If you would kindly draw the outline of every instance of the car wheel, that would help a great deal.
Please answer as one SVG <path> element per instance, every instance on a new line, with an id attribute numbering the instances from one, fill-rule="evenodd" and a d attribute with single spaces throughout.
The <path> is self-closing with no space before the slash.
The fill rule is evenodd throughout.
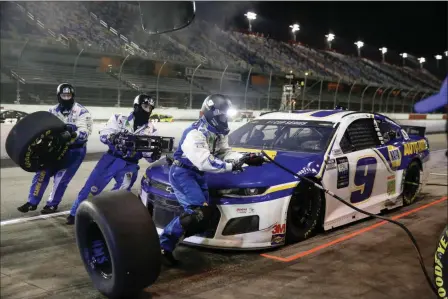
<path id="1" fill-rule="evenodd" d="M 77 245 L 86 270 L 96 289 L 109 298 L 137 298 L 141 291 L 155 282 L 161 272 L 161 254 L 158 235 L 153 221 L 145 206 L 141 203 L 133 193 L 124 190 L 105 193 L 85 201 L 79 206 L 75 220 Z"/>
<path id="2" fill-rule="evenodd" d="M 30 172 L 35 172 L 44 169 L 55 167 L 59 161 L 61 161 L 68 148 L 67 142 L 59 137 L 64 130 L 65 124 L 56 116 L 46 111 L 39 111 L 28 115 L 23 118 L 13 126 L 7 137 L 5 144 L 6 151 L 11 160 L 24 170 Z"/>
<path id="3" fill-rule="evenodd" d="M 403 205 L 407 206 L 414 203 L 420 191 L 421 187 L 421 170 L 420 166 L 418 162 L 414 160 L 410 164 L 404 173 L 403 188 Z"/>
<path id="4" fill-rule="evenodd" d="M 324 196 L 321 191 L 312 185 L 306 182 L 301 182 L 293 194 L 288 208 L 286 226 L 286 242 L 290 244 L 302 241 L 307 239 L 314 235 L 319 229 L 321 227 L 324 207 Z"/>

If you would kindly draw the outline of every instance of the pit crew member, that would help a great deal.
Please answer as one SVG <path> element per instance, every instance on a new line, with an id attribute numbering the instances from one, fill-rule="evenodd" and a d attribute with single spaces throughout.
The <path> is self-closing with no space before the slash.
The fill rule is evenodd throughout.
<path id="1" fill-rule="evenodd" d="M 76 211 L 81 202 L 88 198 L 89 194 L 95 196 L 101 193 L 108 184 L 114 178 L 116 182 L 112 190 L 125 190 L 130 191 L 137 178 L 139 167 L 138 163 L 141 158 L 145 158 L 150 162 L 160 159 L 160 153 L 156 152 L 152 153 L 144 153 L 136 152 L 123 144 L 128 140 L 132 140 L 132 136 L 137 135 L 154 136 L 156 131 L 153 124 L 149 120 L 151 114 L 155 106 L 153 98 L 146 94 L 140 94 L 134 98 L 134 109 L 129 115 L 115 114 L 111 117 L 105 126 L 100 132 L 100 139 L 102 143 L 108 145 L 109 149 L 101 158 L 96 165 L 72 206 L 66 223 L 70 225 L 74 224 Z"/>
<path id="2" fill-rule="evenodd" d="M 173 162 L 169 174 L 169 182 L 180 205 L 185 209 L 179 217 L 175 217 L 165 228 L 160 237 L 161 249 L 164 264 L 168 266 L 175 266 L 179 262 L 173 257 L 173 252 L 179 240 L 205 231 L 211 216 L 211 209 L 209 205 L 209 198 L 208 187 L 204 176 L 205 172 L 214 173 L 237 171 L 242 171 L 242 164 L 260 166 L 264 160 L 260 156 L 250 155 L 243 155 L 230 150 L 227 136 L 229 132 L 227 114 L 232 105 L 228 97 L 220 94 L 213 94 L 206 98 L 202 106 L 200 119 L 192 124 L 184 131 L 173 157 Z"/>
<path id="3" fill-rule="evenodd" d="M 30 211 L 36 210 L 49 183 L 51 177 L 54 177 L 54 183 L 52 191 L 46 204 L 41 211 L 42 214 L 48 214 L 56 212 L 69 183 L 75 175 L 86 155 L 86 145 L 88 138 L 92 131 L 92 120 L 91 115 L 87 109 L 75 101 L 75 89 L 71 84 L 63 83 L 57 86 L 56 95 L 59 103 L 48 110 L 53 114 L 66 123 L 67 132 L 64 134 L 71 134 L 67 138 L 70 142 L 68 151 L 64 158 L 63 168 L 57 171 L 49 169 L 43 170 L 36 173 L 33 179 L 28 198 L 28 202 L 18 208 L 19 211 L 23 213 Z"/>

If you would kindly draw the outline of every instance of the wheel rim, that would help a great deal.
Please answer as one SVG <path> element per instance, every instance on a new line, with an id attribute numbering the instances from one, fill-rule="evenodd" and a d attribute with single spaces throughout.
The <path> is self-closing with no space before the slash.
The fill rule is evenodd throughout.
<path id="1" fill-rule="evenodd" d="M 90 268 L 105 279 L 112 279 L 112 262 L 110 254 L 105 240 L 103 235 L 101 231 L 96 223 L 92 221 L 89 225 L 86 231 L 87 239 L 87 262 Z"/>
<path id="2" fill-rule="evenodd" d="M 308 223 L 312 215 L 312 202 L 313 194 L 311 188 L 307 188 L 302 194 L 302 191 L 300 197 L 294 199 L 290 208 L 291 210 L 291 223 L 294 227 L 303 229 L 308 227 Z"/>
<path id="3" fill-rule="evenodd" d="M 420 169 L 417 167 L 411 167 L 407 172 L 405 175 L 404 186 L 405 184 L 404 193 L 404 197 L 407 202 L 412 202 L 415 198 L 419 189 L 420 183 Z"/>
<path id="4" fill-rule="evenodd" d="M 30 160 L 34 161 L 40 165 L 45 165 L 50 162 L 51 163 L 54 158 L 59 156 L 64 150 L 66 143 L 61 140 L 58 136 L 54 136 L 50 135 L 51 136 L 44 136 L 38 137 L 32 145 L 30 145 L 30 152 L 31 150 Z"/>

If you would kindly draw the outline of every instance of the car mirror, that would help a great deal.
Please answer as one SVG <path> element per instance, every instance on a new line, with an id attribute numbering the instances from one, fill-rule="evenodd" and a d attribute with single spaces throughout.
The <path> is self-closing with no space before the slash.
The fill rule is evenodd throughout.
<path id="1" fill-rule="evenodd" d="M 148 34 L 152 35 L 175 31 L 186 27 L 191 24 L 195 17 L 196 9 L 194 1 L 139 1 L 138 4 L 140 13 L 142 29 Z"/>

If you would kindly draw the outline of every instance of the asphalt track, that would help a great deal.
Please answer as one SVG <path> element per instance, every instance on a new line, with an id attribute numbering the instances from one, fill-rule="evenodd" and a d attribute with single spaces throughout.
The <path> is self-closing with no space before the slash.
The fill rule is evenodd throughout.
<path id="1" fill-rule="evenodd" d="M 301 243 L 275 250 L 252 252 L 233 252 L 194 248 L 181 245 L 175 254 L 183 263 L 179 269 L 165 269 L 156 284 L 146 290 L 140 298 L 262 298 L 336 298 L 398 299 L 405 298 L 425 299 L 433 297 L 421 271 L 413 248 L 405 233 L 395 226 L 370 219 L 319 235 Z M 24 222 L 23 218 L 14 223 L 4 223 L 23 216 L 15 208 L 25 202 L 32 175 L 17 168 L 9 168 L 1 170 L 1 298 L 105 298 L 92 287 L 82 264 L 75 244 L 73 227 L 64 226 L 65 215 L 42 220 Z M 398 209 L 387 215 L 396 217 L 410 229 L 419 243 L 427 267 L 431 274 L 437 239 L 447 222 L 447 160 L 445 156 L 446 140 L 444 135 L 429 135 L 432 150 L 430 183 L 423 190 L 420 200 L 412 206 Z M 61 210 L 68 208 L 96 162 L 85 162 L 68 189 Z M 40 215 L 36 212 L 28 213 L 27 217 Z"/>

